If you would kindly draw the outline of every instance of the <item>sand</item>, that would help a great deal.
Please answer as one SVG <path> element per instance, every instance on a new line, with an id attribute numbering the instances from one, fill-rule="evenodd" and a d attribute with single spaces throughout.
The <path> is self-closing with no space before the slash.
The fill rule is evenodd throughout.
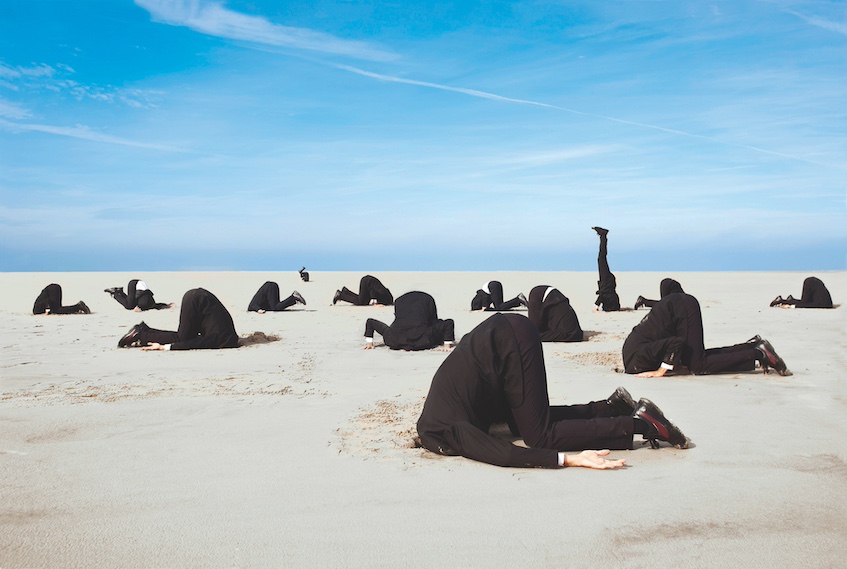
<path id="1" fill-rule="evenodd" d="M 597 567 L 843 567 L 847 541 L 847 371 L 844 305 L 832 310 L 784 310 L 767 307 L 776 294 L 799 296 L 805 273 L 616 273 L 622 304 L 630 307 L 639 294 L 656 297 L 660 278 L 673 276 L 702 303 L 707 347 L 741 342 L 758 333 L 771 341 L 795 376 L 755 373 L 642 379 L 618 373 L 622 341 L 647 310 L 593 313 L 596 274 L 584 272 L 521 273 L 375 273 L 396 294 L 421 289 L 435 296 L 441 317 L 452 317 L 461 336 L 489 315 L 468 310 L 474 291 L 488 278 L 502 281 L 507 297 L 541 283 L 557 286 L 569 297 L 590 340 L 579 344 L 544 344 L 552 403 L 580 403 L 607 397 L 618 384 L 655 401 L 694 442 L 690 450 L 637 448 L 613 453 L 630 464 L 621 471 L 509 469 L 431 454 L 410 444 L 415 422 L 433 373 L 447 355 L 437 351 L 410 353 L 379 349 L 362 351 L 365 318 L 392 319 L 392 307 L 331 306 L 332 293 L 343 285 L 355 288 L 362 273 L 311 273 L 312 282 L 302 283 L 294 273 L 0 273 L 0 567 Z M 261 331 L 281 340 L 232 350 L 154 353 L 115 348 L 119 337 L 141 319 L 155 327 L 175 330 L 182 293 L 198 285 L 213 291 L 231 311 L 239 334 Z M 140 314 L 124 310 L 102 290 L 143 277 L 160 301 L 178 302 L 175 309 Z M 244 311 L 253 293 L 266 280 L 277 280 L 284 294 L 299 289 L 309 304 L 281 313 L 255 314 Z M 92 308 L 92 315 L 34 316 L 29 312 L 36 294 L 50 281 L 62 284 L 67 305 L 82 299 Z M 847 272 L 819 273 L 837 304 L 847 299 Z"/>

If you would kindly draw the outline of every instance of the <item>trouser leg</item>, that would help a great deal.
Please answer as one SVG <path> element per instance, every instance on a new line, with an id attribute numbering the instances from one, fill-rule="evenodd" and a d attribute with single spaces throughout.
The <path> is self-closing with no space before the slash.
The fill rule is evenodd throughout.
<path id="1" fill-rule="evenodd" d="M 519 307 L 523 303 L 516 297 L 508 301 L 500 302 L 499 304 L 495 304 L 494 310 L 500 311 L 504 311 Z"/>
<path id="2" fill-rule="evenodd" d="M 391 347 L 395 345 L 394 340 L 395 340 L 393 332 L 391 331 L 390 326 L 378 320 L 369 317 L 366 322 L 365 337 L 369 338 L 373 338 L 375 332 L 381 335 L 385 344 Z"/>
<path id="3" fill-rule="evenodd" d="M 124 306 L 128 309 L 134 309 L 137 305 L 137 287 L 138 279 L 130 280 L 127 286 L 127 302 Z"/>
<path id="4" fill-rule="evenodd" d="M 359 295 L 355 293 L 350 290 L 345 286 L 340 290 L 339 300 L 341 300 L 355 305 L 359 305 Z"/>
<path id="5" fill-rule="evenodd" d="M 599 275 L 598 288 L 598 302 L 603 305 L 603 311 L 616 311 L 620 309 L 620 303 L 619 298 L 616 292 L 616 279 L 614 275 L 611 271 L 607 259 L 607 235 L 600 235 L 600 246 L 598 256 L 598 271 Z"/>
<path id="6" fill-rule="evenodd" d="M 725 372 L 732 371 L 750 371 L 755 369 L 756 361 L 762 357 L 762 354 L 750 344 L 739 344 L 733 346 L 709 349 L 705 350 L 703 365 L 700 371 L 694 373 L 704 374 Z"/>
<path id="7" fill-rule="evenodd" d="M 502 286 L 499 281 L 490 281 L 488 284 L 489 288 L 489 292 L 493 306 L 496 310 L 503 310 L 499 307 L 504 304 L 504 295 Z"/>
<path id="8" fill-rule="evenodd" d="M 439 319 L 432 325 L 436 332 L 441 338 L 442 342 L 446 341 L 455 342 L 454 321 L 451 319 L 443 320 Z"/>
<path id="9" fill-rule="evenodd" d="M 751 344 L 740 344 L 733 346 L 706 350 L 704 346 L 702 318 L 699 305 L 692 297 L 686 296 L 686 321 L 687 327 L 685 351 L 683 362 L 687 362 L 691 372 L 697 375 L 730 371 L 748 371 L 755 368 L 755 361 L 762 355 Z"/>
<path id="10" fill-rule="evenodd" d="M 598 448 L 631 449 L 634 428 L 633 418 L 629 417 L 610 417 L 607 411 L 597 411 L 598 405 L 590 404 L 568 411 L 558 408 L 553 412 L 550 407 L 543 353 L 537 330 L 527 318 L 511 317 L 509 321 L 515 333 L 520 354 L 524 389 L 524 399 L 520 406 L 511 409 L 516 426 L 527 445 L 534 448 L 546 448 L 560 451 L 594 449 Z M 592 410 L 601 413 L 600 417 L 565 419 L 554 422 L 553 415 L 559 417 L 569 414 L 589 414 Z"/>
<path id="11" fill-rule="evenodd" d="M 62 306 L 62 293 L 61 286 L 55 283 L 48 286 L 48 299 L 50 311 L 53 314 L 73 314 L 81 311 L 80 303 L 68 306 Z"/>
<path id="12" fill-rule="evenodd" d="M 114 299 L 126 309 L 131 309 L 132 307 L 129 302 L 128 295 L 122 290 L 117 290 L 112 295 Z"/>
<path id="13" fill-rule="evenodd" d="M 291 295 L 283 300 L 272 306 L 272 311 L 282 311 L 295 304 L 296 304 L 295 298 Z"/>

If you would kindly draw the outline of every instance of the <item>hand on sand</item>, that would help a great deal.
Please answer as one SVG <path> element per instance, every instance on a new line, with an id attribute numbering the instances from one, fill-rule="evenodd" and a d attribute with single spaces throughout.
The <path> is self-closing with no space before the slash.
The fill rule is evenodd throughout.
<path id="1" fill-rule="evenodd" d="M 370 350 L 374 349 L 374 345 L 373 342 L 366 342 L 365 346 L 362 348 L 365 350 Z"/>
<path id="2" fill-rule="evenodd" d="M 436 350 L 443 352 L 449 352 L 453 349 L 454 345 L 452 343 L 450 344 L 443 344 Z"/>
<path id="3" fill-rule="evenodd" d="M 141 312 L 141 308 L 136 306 L 133 310 L 135 312 Z"/>
<path id="4" fill-rule="evenodd" d="M 601 458 L 610 454 L 608 449 L 598 451 L 590 450 L 586 450 L 576 455 L 565 455 L 565 465 L 571 467 L 583 467 L 595 469 L 615 469 L 623 467 L 626 461 L 625 459 L 619 459 L 613 460 Z"/>
<path id="5" fill-rule="evenodd" d="M 141 350 L 146 351 L 154 351 L 163 350 L 165 349 L 164 345 L 157 343 L 151 343 L 149 344 L 141 347 Z"/>
<path id="6" fill-rule="evenodd" d="M 649 378 L 653 378 L 660 377 L 664 376 L 667 370 L 663 366 L 658 369 L 653 371 L 642 372 L 635 375 L 635 377 Z"/>

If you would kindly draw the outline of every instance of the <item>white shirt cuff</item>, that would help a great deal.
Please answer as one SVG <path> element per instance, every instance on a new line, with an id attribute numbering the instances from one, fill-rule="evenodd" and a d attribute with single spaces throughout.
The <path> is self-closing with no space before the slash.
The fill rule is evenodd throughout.
<path id="1" fill-rule="evenodd" d="M 166 351 L 170 351 L 171 349 L 172 344 L 165 344 L 164 346 L 164 350 Z"/>
<path id="2" fill-rule="evenodd" d="M 665 369 L 668 370 L 673 370 L 674 368 L 674 366 L 673 365 L 662 362 L 660 367 Z"/>
<path id="3" fill-rule="evenodd" d="M 374 340 L 372 337 L 365 337 L 365 339 L 366 343 L 371 344 L 375 341 Z"/>
<path id="4" fill-rule="evenodd" d="M 558 466 L 563 467 L 565 466 L 565 453 L 563 452 L 558 452 Z"/>

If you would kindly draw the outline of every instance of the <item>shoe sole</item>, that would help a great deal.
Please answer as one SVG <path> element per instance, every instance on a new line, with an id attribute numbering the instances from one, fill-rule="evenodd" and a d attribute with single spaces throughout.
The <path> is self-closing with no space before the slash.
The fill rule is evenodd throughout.
<path id="1" fill-rule="evenodd" d="M 768 340 L 761 340 L 758 346 L 761 349 L 765 352 L 765 356 L 768 361 L 767 365 L 763 366 L 767 372 L 767 367 L 773 367 L 780 376 L 791 376 L 793 374 L 787 367 L 783 359 L 778 355 L 773 347 Z"/>
<path id="2" fill-rule="evenodd" d="M 681 449 L 687 449 L 690 444 L 690 439 L 683 434 L 681 430 L 672 423 L 652 401 L 643 399 L 636 413 L 636 417 L 644 418 L 656 427 L 659 432 L 659 437 L 674 446 Z"/>

